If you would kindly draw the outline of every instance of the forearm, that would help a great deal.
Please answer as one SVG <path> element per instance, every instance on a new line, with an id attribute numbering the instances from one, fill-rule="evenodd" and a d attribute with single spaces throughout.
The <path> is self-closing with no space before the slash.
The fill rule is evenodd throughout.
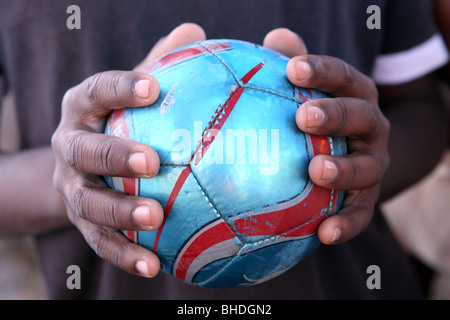
<path id="1" fill-rule="evenodd" d="M 389 99 L 389 93 L 382 89 L 380 93 L 387 93 L 388 99 L 379 103 L 391 124 L 391 130 L 389 146 L 390 158 L 390 167 L 386 173 L 381 186 L 380 201 L 385 201 L 417 182 L 431 172 L 441 158 L 447 146 L 448 128 L 445 111 L 436 88 L 434 80 L 430 77 L 426 82 L 422 82 L 407 99 Z"/>
<path id="2" fill-rule="evenodd" d="M 0 236 L 13 236 L 39 233 L 63 226 L 68 225 L 69 221 L 65 213 L 64 205 L 61 197 L 53 184 L 52 178 L 55 162 L 53 157 L 53 153 L 50 147 L 42 147 L 44 148 L 34 149 L 12 154 L 0 154 L 0 170 L 1 174 L 0 185 Z"/>

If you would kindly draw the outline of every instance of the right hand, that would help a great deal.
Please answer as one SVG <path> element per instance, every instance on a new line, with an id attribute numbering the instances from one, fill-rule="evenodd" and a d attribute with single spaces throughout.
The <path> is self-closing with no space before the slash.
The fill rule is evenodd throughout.
<path id="1" fill-rule="evenodd" d="M 131 196 L 108 188 L 100 176 L 116 176 L 132 178 L 151 178 L 159 172 L 160 160 L 156 151 L 149 146 L 112 136 L 103 134 L 106 118 L 114 110 L 129 107 L 138 107 L 151 105 L 157 100 L 159 93 L 159 83 L 152 77 L 137 71 L 106 71 L 92 76 L 67 91 L 62 102 L 62 115 L 59 125 L 52 138 L 52 145 L 56 160 L 54 182 L 64 199 L 68 216 L 72 223 L 77 227 L 93 250 L 101 257 L 127 272 L 153 278 L 158 273 L 160 266 L 159 258 L 152 252 L 128 240 L 117 230 L 156 230 L 163 221 L 163 210 L 160 204 L 153 199 Z M 154 60 L 163 54 L 180 46 L 206 39 L 204 31 L 196 24 L 183 24 L 158 42 L 144 61 L 136 69 Z"/>

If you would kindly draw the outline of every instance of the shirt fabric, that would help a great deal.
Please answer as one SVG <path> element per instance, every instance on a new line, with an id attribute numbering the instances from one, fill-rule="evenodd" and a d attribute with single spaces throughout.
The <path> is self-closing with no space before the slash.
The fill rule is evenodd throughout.
<path id="1" fill-rule="evenodd" d="M 324 54 L 338 57 L 383 84 L 395 84 L 406 82 L 432 71 L 446 61 L 446 51 L 439 47 L 440 37 L 436 33 L 428 0 L 285 0 L 208 1 L 202 0 L 98 0 L 94 1 L 40 0 L 0 0 L 0 95 L 8 91 L 14 95 L 21 135 L 20 140 L 22 150 L 47 145 L 60 120 L 60 104 L 65 91 L 94 73 L 113 69 L 130 70 L 143 59 L 158 39 L 183 22 L 196 22 L 204 28 L 208 38 L 228 38 L 260 43 L 268 32 L 277 27 L 287 27 L 302 36 L 311 54 Z M 356 238 L 341 245 L 321 246 L 303 261 L 284 274 L 263 284 L 252 287 L 221 290 L 200 288 L 186 284 L 161 272 L 155 279 L 148 279 L 128 274 L 96 256 L 75 227 L 63 228 L 34 237 L 41 269 L 45 277 L 49 299 L 319 299 L 422 298 L 407 258 L 393 237 L 378 209 L 368 229 Z M 414 59 L 406 69 L 407 75 L 395 70 L 397 63 L 392 63 L 392 56 L 401 62 L 401 55 L 416 55 L 410 50 L 419 50 L 429 62 L 425 68 Z M 80 290 L 69 290 L 65 284 L 69 275 L 65 272 L 70 265 L 80 266 L 82 282 Z M 367 288 L 367 268 L 372 265 L 380 266 L 382 280 L 381 290 Z M 69 30 L 65 24 L 70 15 L 65 10 L 71 5 L 78 5 L 81 10 L 81 29 Z M 369 29 L 367 8 L 375 3 L 381 10 L 381 29 Z M 430 51 L 429 41 L 439 48 Z"/>

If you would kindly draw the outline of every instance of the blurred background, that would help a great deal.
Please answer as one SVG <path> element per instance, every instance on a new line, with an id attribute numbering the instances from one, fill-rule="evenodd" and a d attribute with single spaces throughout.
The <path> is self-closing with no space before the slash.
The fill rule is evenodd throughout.
<path id="1" fill-rule="evenodd" d="M 4 239 L 0 238 L 0 300 L 39 300 L 46 299 L 43 281 L 36 262 L 31 238 L 27 237 Z M 18 149 L 19 142 L 14 103 L 10 96 L 6 96 L 1 102 L 0 111 L 0 151 L 13 152 Z"/>
<path id="2" fill-rule="evenodd" d="M 424 180 L 383 205 L 386 217 L 400 242 L 411 257 L 415 265 L 428 299 L 450 299 L 450 149 L 435 170 Z M 43 280 L 39 272 L 34 253 L 31 237 L 22 237 L 10 239 L 0 239 L 0 300 L 42 300 L 46 298 Z M 18 147 L 18 133 L 14 103 L 8 95 L 0 106 L 0 151 L 14 152 Z M 443 85 L 442 90 L 450 116 L 450 88 Z"/>
<path id="3" fill-rule="evenodd" d="M 418 183 L 384 204 L 382 208 L 386 217 L 398 240 L 410 255 L 415 263 L 424 288 L 428 294 L 428 299 L 450 299 L 450 145 L 441 161 L 437 166 L 428 176 Z M 447 117 L 450 125 L 450 86 L 442 83 L 440 88 L 447 111 Z"/>

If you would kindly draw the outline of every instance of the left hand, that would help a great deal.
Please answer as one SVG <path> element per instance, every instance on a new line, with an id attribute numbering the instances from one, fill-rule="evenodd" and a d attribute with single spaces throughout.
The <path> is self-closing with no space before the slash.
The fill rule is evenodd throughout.
<path id="1" fill-rule="evenodd" d="M 347 137 L 348 155 L 342 156 L 319 155 L 312 159 L 309 166 L 309 174 L 314 183 L 325 188 L 347 190 L 343 207 L 338 214 L 324 220 L 320 225 L 317 232 L 322 244 L 337 244 L 347 241 L 362 232 L 368 225 L 372 217 L 375 205 L 378 200 L 380 184 L 389 163 L 388 144 L 390 125 L 378 106 L 378 91 L 373 81 L 342 60 L 330 56 L 308 55 L 306 46 L 298 35 L 284 28 L 272 30 L 265 38 L 263 45 L 280 52 L 291 58 L 287 66 L 287 76 L 291 83 L 299 87 L 318 89 L 329 94 L 332 98 L 312 100 L 303 103 L 296 113 L 296 121 L 299 128 L 306 133 L 339 137 Z"/>
<path id="2" fill-rule="evenodd" d="M 152 252 L 128 240 L 119 230 L 147 231 L 157 229 L 162 223 L 164 214 L 161 206 L 156 200 L 133 196 L 107 188 L 101 176 L 137 178 L 151 178 L 159 172 L 160 160 L 156 151 L 150 146 L 102 133 L 108 115 L 114 110 L 130 107 L 136 108 L 151 105 L 157 100 L 160 92 L 159 84 L 155 78 L 137 71 L 126 71 L 112 70 L 95 74 L 67 91 L 62 102 L 62 115 L 59 125 L 52 138 L 52 144 L 55 160 L 53 180 L 65 203 L 65 210 L 69 219 L 78 229 L 92 249 L 101 257 L 126 272 L 152 278 L 160 271 L 160 259 Z M 138 70 L 163 54 L 180 46 L 205 39 L 204 30 L 193 24 L 182 24 L 156 44 L 142 64 L 135 69 Z"/>

